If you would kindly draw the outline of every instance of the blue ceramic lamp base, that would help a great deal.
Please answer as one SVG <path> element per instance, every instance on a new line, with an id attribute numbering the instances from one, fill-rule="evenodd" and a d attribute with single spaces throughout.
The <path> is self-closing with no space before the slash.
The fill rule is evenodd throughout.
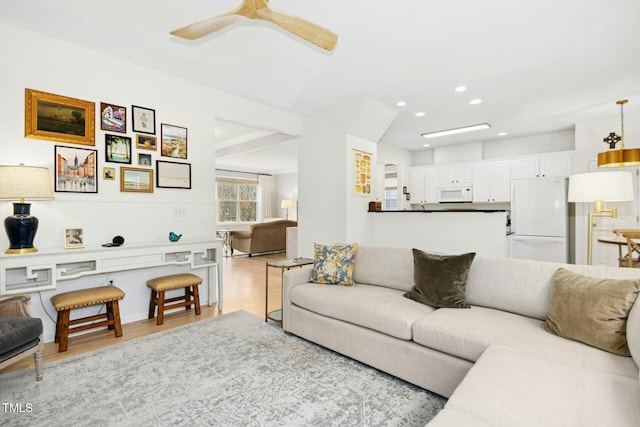
<path id="1" fill-rule="evenodd" d="M 38 226 L 38 219 L 30 215 L 30 203 L 13 203 L 14 207 L 14 214 L 6 218 L 4 222 L 6 232 L 11 246 L 4 252 L 7 254 L 22 254 L 26 253 L 37 252 L 37 249 L 33 246 L 33 242 Z"/>

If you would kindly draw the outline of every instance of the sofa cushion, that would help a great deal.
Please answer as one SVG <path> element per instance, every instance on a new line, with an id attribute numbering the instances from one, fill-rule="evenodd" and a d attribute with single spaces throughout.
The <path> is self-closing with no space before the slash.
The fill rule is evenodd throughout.
<path id="1" fill-rule="evenodd" d="M 484 351 L 492 344 L 503 344 L 548 359 L 562 362 L 571 365 L 634 378 L 638 378 L 638 368 L 630 358 L 609 353 L 576 341 L 568 340 L 546 332 L 542 329 L 540 320 L 498 310 L 473 306 L 468 310 L 440 309 L 416 322 L 413 328 L 413 338 L 417 343 L 472 361 L 478 360 Z"/>
<path id="2" fill-rule="evenodd" d="M 326 284 L 332 284 L 346 286 L 353 286 L 353 276 L 355 257 L 358 247 L 357 243 L 341 245 L 328 246 L 314 243 L 314 264 L 310 280 L 315 283 Z"/>
<path id="3" fill-rule="evenodd" d="M 41 319 L 28 317 L 15 317 L 9 316 L 7 317 L 0 317 L 0 353 L 7 353 L 13 350 L 33 341 L 43 332 L 43 327 Z"/>
<path id="4" fill-rule="evenodd" d="M 492 427 L 492 425 L 478 420 L 465 413 L 458 411 L 454 409 L 445 407 L 426 425 L 429 427 Z"/>
<path id="5" fill-rule="evenodd" d="M 592 277 L 620 279 L 636 279 L 640 277 L 638 269 L 598 266 L 575 265 L 520 259 L 497 258 L 481 256 L 477 256 L 470 268 L 466 289 L 467 303 L 474 305 L 498 309 L 537 318 L 543 321 L 547 319 L 550 307 L 554 273 L 560 267 L 576 273 Z"/>
<path id="6" fill-rule="evenodd" d="M 554 274 L 554 285 L 550 311 L 548 319 L 543 323 L 543 327 L 546 331 L 568 339 L 573 339 L 613 353 L 625 356 L 631 356 L 627 345 L 626 334 L 627 317 L 640 289 L 640 280 L 626 280 L 600 279 L 576 274 L 561 268 Z"/>
<path id="7" fill-rule="evenodd" d="M 435 255 L 413 248 L 414 268 L 414 278 L 415 286 L 403 296 L 418 302 L 436 307 L 459 308 L 468 308 L 465 291 L 469 268 L 475 256 L 475 252 L 461 255 Z"/>
<path id="8" fill-rule="evenodd" d="M 328 286 L 310 283 L 295 286 L 289 293 L 289 300 L 295 305 L 316 313 L 377 331 L 404 340 L 412 340 L 412 325 L 419 319 L 434 311 L 434 308 L 407 299 L 402 296 L 402 291 L 376 286 L 357 284 L 353 287 L 333 286 Z"/>
<path id="9" fill-rule="evenodd" d="M 391 288 L 405 291 L 410 291 L 414 285 L 413 274 L 413 259 L 412 250 L 407 248 L 397 248 L 370 246 L 360 245 L 356 255 L 354 275 L 354 281 L 358 283 L 363 283 Z"/>
<path id="10" fill-rule="evenodd" d="M 622 376 L 592 371 L 546 360 L 533 354 L 502 346 L 491 345 L 463 380 L 446 404 L 445 409 L 463 413 L 474 419 L 492 426 L 544 427 L 600 427 L 604 426 L 637 427 L 640 418 L 640 385 L 637 381 Z"/>

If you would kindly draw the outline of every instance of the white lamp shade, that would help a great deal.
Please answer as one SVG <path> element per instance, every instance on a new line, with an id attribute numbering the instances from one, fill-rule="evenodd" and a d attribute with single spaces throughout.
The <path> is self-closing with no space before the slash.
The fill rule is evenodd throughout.
<path id="1" fill-rule="evenodd" d="M 613 172 L 598 172 L 578 174 L 570 176 L 569 181 L 568 202 L 582 202 L 607 201 L 611 202 L 622 201 L 630 201 L 634 199 L 632 176 L 631 172 L 621 171 Z"/>
<path id="2" fill-rule="evenodd" d="M 294 208 L 295 205 L 293 200 L 288 200 L 284 199 L 286 200 L 282 200 L 281 204 L 281 208 L 285 209 L 285 208 L 289 209 L 290 208 Z"/>
<path id="3" fill-rule="evenodd" d="M 53 192 L 51 179 L 49 169 L 45 167 L 38 167 L 19 165 L 20 166 L 8 165 L 0 165 L 0 199 L 10 200 L 27 199 L 41 199 L 39 200 L 53 199 Z"/>

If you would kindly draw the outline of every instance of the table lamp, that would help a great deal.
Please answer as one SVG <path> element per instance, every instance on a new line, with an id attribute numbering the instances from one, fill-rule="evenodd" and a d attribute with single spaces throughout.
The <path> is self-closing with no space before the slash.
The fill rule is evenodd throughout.
<path id="1" fill-rule="evenodd" d="M 593 223 L 595 217 L 608 217 L 615 218 L 617 213 L 615 208 L 605 209 L 604 202 L 630 201 L 634 199 L 632 176 L 631 172 L 619 171 L 613 172 L 598 172 L 577 174 L 570 176 L 569 180 L 568 201 L 582 203 L 594 203 L 594 210 L 589 214 L 588 223 L 588 231 L 587 264 L 592 265 Z"/>
<path id="2" fill-rule="evenodd" d="M 33 244 L 38 225 L 38 219 L 30 215 L 30 203 L 25 203 L 25 199 L 38 200 L 45 200 L 54 199 L 49 169 L 45 167 L 26 166 L 21 163 L 19 166 L 5 165 L 0 165 L 0 199 L 7 200 L 20 200 L 13 203 L 14 208 L 13 215 L 6 218 L 4 222 L 6 232 L 10 242 L 10 247 L 4 253 L 11 254 L 23 254 L 37 251 Z"/>
<path id="3" fill-rule="evenodd" d="M 281 208 L 286 209 L 286 218 L 288 221 L 288 209 L 293 208 L 295 205 L 293 200 L 289 200 L 285 199 L 281 201 Z"/>

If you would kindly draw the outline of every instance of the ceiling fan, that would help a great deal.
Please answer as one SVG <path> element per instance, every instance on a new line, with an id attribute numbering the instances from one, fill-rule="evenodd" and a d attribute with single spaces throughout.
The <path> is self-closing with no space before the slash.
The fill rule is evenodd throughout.
<path id="1" fill-rule="evenodd" d="M 338 36 L 332 32 L 317 25 L 294 16 L 274 10 L 268 6 L 268 0 L 243 0 L 242 5 L 236 9 L 224 14 L 182 27 L 169 33 L 175 36 L 190 40 L 194 40 L 227 27 L 239 20 L 244 18 L 253 19 L 259 19 L 270 22 L 303 39 L 326 50 L 331 51 L 336 45 Z"/>

